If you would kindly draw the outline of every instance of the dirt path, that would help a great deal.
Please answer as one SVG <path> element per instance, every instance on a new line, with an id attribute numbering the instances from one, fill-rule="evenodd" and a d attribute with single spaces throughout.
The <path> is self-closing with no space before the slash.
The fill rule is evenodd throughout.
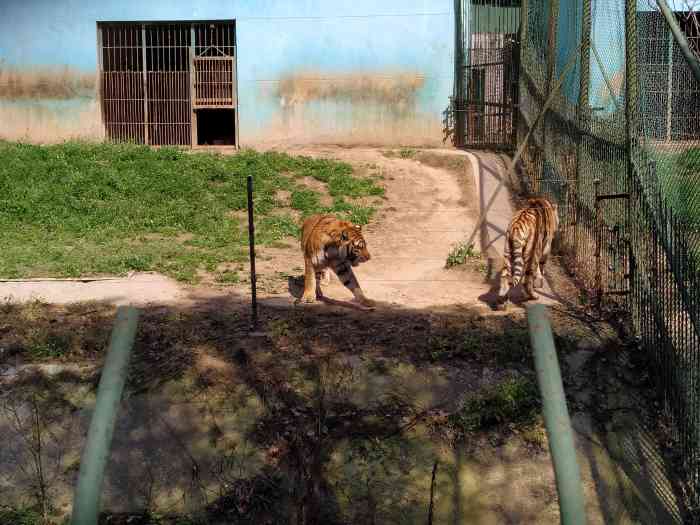
<path id="1" fill-rule="evenodd" d="M 475 302 L 477 295 L 484 293 L 484 283 L 466 278 L 463 272 L 445 270 L 445 261 L 453 246 L 464 241 L 474 227 L 477 203 L 474 194 L 468 194 L 456 176 L 447 170 L 434 168 L 410 159 L 387 158 L 378 150 L 340 150 L 332 151 L 332 155 L 352 163 L 361 162 L 376 164 L 384 174 L 387 200 L 383 209 L 366 229 L 365 234 L 372 257 L 370 262 L 357 268 L 356 273 L 367 295 L 378 301 L 409 307 L 420 307 Z M 335 278 L 326 293 L 336 298 L 350 298 L 351 294 Z"/>

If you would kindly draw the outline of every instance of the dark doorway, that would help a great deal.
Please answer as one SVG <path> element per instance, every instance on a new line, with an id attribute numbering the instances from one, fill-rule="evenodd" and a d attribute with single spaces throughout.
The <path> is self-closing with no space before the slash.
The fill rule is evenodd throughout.
<path id="1" fill-rule="evenodd" d="M 199 109 L 197 112 L 197 141 L 198 145 L 235 145 L 235 115 L 233 109 Z"/>

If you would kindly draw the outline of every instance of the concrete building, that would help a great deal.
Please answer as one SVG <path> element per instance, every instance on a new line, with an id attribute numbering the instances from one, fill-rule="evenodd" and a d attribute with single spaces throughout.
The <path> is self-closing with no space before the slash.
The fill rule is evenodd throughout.
<path id="1" fill-rule="evenodd" d="M 270 0 L 227 2 L 220 0 L 178 0 L 151 2 L 136 0 L 97 2 L 88 1 L 6 0 L 0 3 L 0 138 L 52 142 L 74 137 L 97 138 L 107 136 L 157 144 L 242 144 L 329 142 L 344 144 L 394 144 L 429 145 L 442 143 L 442 117 L 453 88 L 453 1 L 363 1 L 347 2 Z M 207 87 L 229 93 L 222 97 L 203 93 Z"/>

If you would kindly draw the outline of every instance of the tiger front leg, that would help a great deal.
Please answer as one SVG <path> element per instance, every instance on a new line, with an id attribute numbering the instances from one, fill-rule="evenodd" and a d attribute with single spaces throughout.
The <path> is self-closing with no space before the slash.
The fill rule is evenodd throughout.
<path id="1" fill-rule="evenodd" d="M 305 258 L 305 268 L 304 289 L 303 294 L 300 300 L 305 303 L 313 303 L 316 301 L 317 287 L 316 272 L 311 261 Z"/>
<path id="2" fill-rule="evenodd" d="M 373 308 L 377 305 L 374 301 L 366 297 L 359 284 L 353 271 L 350 263 L 346 261 L 334 263 L 333 270 L 343 285 L 351 291 L 358 302 L 364 306 L 369 308 Z"/>

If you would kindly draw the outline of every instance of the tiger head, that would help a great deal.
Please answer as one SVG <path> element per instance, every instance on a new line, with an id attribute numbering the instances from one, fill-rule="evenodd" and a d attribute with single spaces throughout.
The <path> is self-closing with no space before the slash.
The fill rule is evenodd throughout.
<path id="1" fill-rule="evenodd" d="M 341 231 L 339 239 L 340 243 L 341 251 L 347 250 L 345 256 L 352 266 L 356 266 L 362 263 L 369 261 L 371 257 L 367 247 L 359 225 L 350 224 L 349 226 Z"/>

